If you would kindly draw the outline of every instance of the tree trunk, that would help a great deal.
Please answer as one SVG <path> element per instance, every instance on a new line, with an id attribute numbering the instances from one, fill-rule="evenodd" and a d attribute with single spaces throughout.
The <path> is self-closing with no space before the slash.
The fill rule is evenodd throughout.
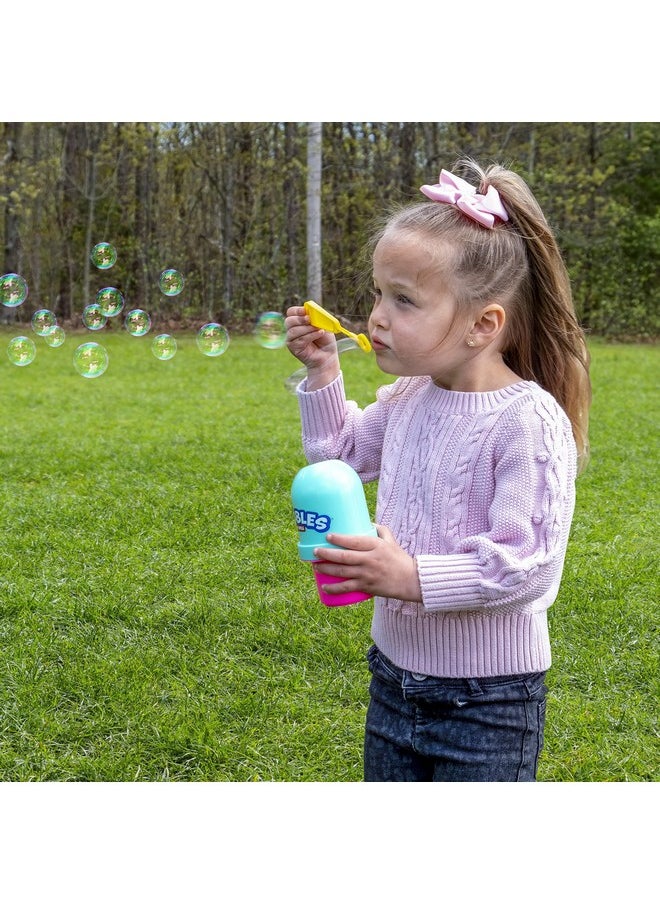
<path id="1" fill-rule="evenodd" d="M 222 260 L 222 295 L 223 307 L 222 318 L 226 321 L 231 310 L 232 300 L 234 292 L 234 263 L 232 258 L 234 237 L 234 209 L 235 181 L 234 174 L 236 163 L 234 154 L 236 149 L 235 128 L 233 123 L 227 123 L 225 127 L 225 156 L 223 170 L 223 189 L 221 197 L 220 230 L 223 251 Z M 209 317 L 212 311 L 212 300 L 209 300 Z"/>
<path id="2" fill-rule="evenodd" d="M 307 298 L 322 303 L 322 264 L 321 241 L 321 177 L 322 155 L 322 123 L 308 123 L 307 162 L 308 169 L 307 176 Z"/>
<path id="3" fill-rule="evenodd" d="M 21 267 L 20 252 L 19 221 L 15 206 L 11 199 L 12 193 L 17 190 L 17 165 L 20 159 L 20 151 L 23 123 L 6 123 L 6 138 L 7 152 L 3 161 L 6 174 L 5 191 L 7 199 L 5 209 L 5 224 L 4 268 L 2 272 L 20 272 Z M 16 309 L 3 307 L 2 314 L 5 321 L 15 320 Z"/>
<path id="4" fill-rule="evenodd" d="M 94 236 L 96 192 L 96 174 L 97 164 L 95 151 L 92 151 L 87 172 L 86 197 L 88 203 L 85 242 L 86 253 L 83 262 L 83 308 L 92 301 L 90 297 L 90 280 L 91 264 L 90 253 L 95 243 L 93 240 Z"/>
<path id="5" fill-rule="evenodd" d="M 68 176 L 68 171 L 78 153 L 77 123 L 62 123 L 62 135 L 61 163 L 58 185 L 57 217 L 59 229 L 60 253 L 57 296 L 55 307 L 55 312 L 60 319 L 69 320 L 74 316 L 74 303 L 73 296 L 74 274 L 71 246 L 71 234 L 75 221 L 75 205 L 73 184 Z"/>
<path id="6" fill-rule="evenodd" d="M 296 251 L 297 239 L 298 207 L 297 186 L 295 176 L 295 124 L 287 122 L 284 127 L 285 131 L 285 165 L 284 192 L 287 242 L 286 244 L 287 300 L 288 304 L 296 303 L 300 301 L 299 297 L 300 287 L 298 276 L 297 256 Z"/>
<path id="7" fill-rule="evenodd" d="M 403 122 L 401 128 L 399 137 L 400 149 L 400 176 L 399 186 L 401 191 L 407 196 L 412 196 L 416 187 L 416 165 L 415 152 L 417 137 L 417 123 Z"/>
<path id="8" fill-rule="evenodd" d="M 11 200 L 11 196 L 18 187 L 15 183 L 17 165 L 20 159 L 21 142 L 23 123 L 6 123 L 6 136 L 7 152 L 4 159 L 5 168 L 7 173 L 6 186 L 7 201 L 5 209 L 5 235 L 4 266 L 5 272 L 16 272 L 20 271 L 19 223 L 14 204 Z"/>

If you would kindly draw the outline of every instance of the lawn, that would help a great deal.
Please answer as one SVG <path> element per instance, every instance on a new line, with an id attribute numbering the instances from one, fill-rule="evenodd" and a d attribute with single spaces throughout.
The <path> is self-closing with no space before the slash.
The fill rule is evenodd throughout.
<path id="1" fill-rule="evenodd" d="M 161 362 L 150 353 L 150 336 L 135 337 L 118 330 L 101 334 L 111 359 L 105 375 L 84 380 L 72 367 L 73 348 L 91 335 L 68 336 L 62 348 L 49 348 L 37 337 L 37 358 L 27 368 L 14 366 L 4 352 L 12 332 L 0 331 L 0 499 L 2 504 L 0 590 L 0 779 L 6 781 L 198 781 L 353 782 L 361 780 L 361 749 L 368 681 L 364 655 L 369 642 L 370 603 L 330 611 L 318 602 L 310 567 L 298 559 L 289 487 L 303 464 L 297 402 L 284 383 L 298 365 L 285 348 L 265 349 L 248 336 L 234 336 L 226 353 L 213 359 L 199 353 L 192 335 L 179 335 L 177 356 Z M 542 781 L 652 781 L 657 779 L 657 675 L 658 537 L 656 515 L 658 349 L 593 343 L 592 461 L 578 485 L 578 504 L 562 589 L 550 616 L 554 650 L 545 746 L 539 777 Z M 349 391 L 362 405 L 370 401 L 383 378 L 372 357 L 354 349 L 341 355 Z M 375 486 L 366 493 L 373 511 Z"/>

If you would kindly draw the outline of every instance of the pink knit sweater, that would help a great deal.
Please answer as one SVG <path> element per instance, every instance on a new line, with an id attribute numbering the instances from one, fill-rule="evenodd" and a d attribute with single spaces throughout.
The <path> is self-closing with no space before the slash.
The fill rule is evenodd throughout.
<path id="1" fill-rule="evenodd" d="M 558 594 L 575 500 L 576 452 L 569 421 L 553 397 L 533 382 L 522 381 L 501 390 L 483 393 L 455 392 L 439 388 L 427 377 L 402 378 L 378 391 L 376 401 L 362 410 L 345 397 L 342 376 L 321 390 L 307 393 L 305 380 L 298 389 L 304 448 L 309 463 L 337 457 L 352 465 L 364 482 L 379 480 L 376 522 L 387 525 L 401 546 L 416 559 L 424 603 L 376 597 L 371 636 L 382 652 L 398 666 L 420 674 L 453 677 L 484 677 L 546 670 L 551 661 L 546 611 Z"/>

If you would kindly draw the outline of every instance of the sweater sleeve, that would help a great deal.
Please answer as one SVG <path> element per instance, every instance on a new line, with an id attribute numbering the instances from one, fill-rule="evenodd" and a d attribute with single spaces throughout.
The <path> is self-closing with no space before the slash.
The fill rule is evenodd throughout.
<path id="1" fill-rule="evenodd" d="M 493 489 L 489 494 L 485 525 L 477 525 L 470 513 L 470 504 L 464 500 L 455 524 L 456 538 L 449 542 L 451 553 L 445 555 L 423 554 L 416 556 L 424 607 L 429 610 L 482 608 L 512 604 L 537 604 L 544 608 L 554 600 L 559 588 L 575 501 L 574 485 L 576 468 L 575 447 L 568 423 L 561 412 L 543 410 L 537 421 L 526 422 L 514 433 L 503 430 L 492 448 L 495 460 Z M 477 501 L 485 495 L 484 489 L 475 479 L 464 492 L 474 500 L 473 508 L 479 508 Z"/>
<path id="2" fill-rule="evenodd" d="M 374 481 L 379 475 L 384 433 L 387 421 L 387 413 L 380 399 L 362 410 L 355 402 L 346 400 L 343 378 L 341 373 L 338 378 L 326 387 L 309 393 L 306 389 L 306 381 L 301 382 L 297 392 L 301 416 L 303 448 L 307 459 L 310 463 L 331 459 L 340 459 L 354 468 L 364 482 Z"/>

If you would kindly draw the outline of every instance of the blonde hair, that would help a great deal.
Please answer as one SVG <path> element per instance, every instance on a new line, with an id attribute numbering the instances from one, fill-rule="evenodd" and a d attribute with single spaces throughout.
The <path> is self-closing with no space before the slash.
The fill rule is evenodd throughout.
<path id="1" fill-rule="evenodd" d="M 507 365 L 523 379 L 535 381 L 554 396 L 569 418 L 577 448 L 580 472 L 588 460 L 588 419 L 591 396 L 589 373 L 590 359 L 583 332 L 576 316 L 568 274 L 554 235 L 536 199 L 525 181 L 515 173 L 499 165 L 493 165 L 483 170 L 473 160 L 462 160 L 457 166 L 465 179 L 473 175 L 478 192 L 485 194 L 489 186 L 496 188 L 509 216 L 509 222 L 499 222 L 491 229 L 479 225 L 450 204 L 429 201 L 402 208 L 391 216 L 374 237 L 371 247 L 388 231 L 402 229 L 423 232 L 448 244 L 452 250 L 451 286 L 461 311 L 496 300 L 504 307 L 507 316 L 502 354 Z"/>

